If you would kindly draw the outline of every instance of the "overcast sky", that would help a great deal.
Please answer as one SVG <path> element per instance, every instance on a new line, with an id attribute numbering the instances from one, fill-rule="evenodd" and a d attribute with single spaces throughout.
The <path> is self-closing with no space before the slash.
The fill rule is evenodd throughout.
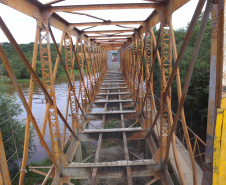
<path id="1" fill-rule="evenodd" d="M 23 14 L 11 8 L 0 3 L 0 15 L 14 36 L 18 43 L 27 43 L 34 42 L 35 35 L 36 23 L 35 19 L 34 19 Z M 198 1 L 196 0 L 192 0 L 189 2 L 183 7 L 176 11 L 173 15 L 173 21 L 174 29 L 178 29 L 182 27 L 186 27 L 188 22 L 191 20 L 193 14 Z M 53 30 L 57 42 L 60 42 L 61 32 L 61 31 L 54 29 Z M 0 29 L 0 42 L 8 42 L 7 38 L 4 35 Z M 86 17 L 84 16 L 84 20 L 81 20 L 81 19 L 77 22 L 83 22 L 81 21 L 87 22 L 85 19 Z M 137 14 L 135 15 L 142 14 L 142 12 L 137 12 Z M 102 12 L 102 18 L 106 17 L 105 16 Z M 130 17 L 129 13 L 125 15 L 126 16 Z M 144 13 L 146 15 L 147 12 Z M 92 14 L 92 12 L 89 13 Z M 133 14 L 134 16 L 134 11 Z"/>

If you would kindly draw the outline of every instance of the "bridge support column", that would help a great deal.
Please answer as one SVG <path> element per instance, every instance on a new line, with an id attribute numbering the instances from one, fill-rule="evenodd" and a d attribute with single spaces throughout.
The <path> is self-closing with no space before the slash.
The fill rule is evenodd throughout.
<path id="1" fill-rule="evenodd" d="M 226 9 L 225 11 L 226 2 L 222 0 L 213 5 L 211 20 L 212 25 L 211 44 L 210 72 L 210 79 L 208 112 L 207 129 L 206 140 L 205 165 L 205 172 L 204 172 L 202 184 L 210 185 L 211 184 L 215 185 L 224 184 L 226 180 L 225 176 L 226 164 L 225 166 L 226 157 L 225 159 L 226 149 L 225 140 L 226 134 L 226 123 L 225 119 L 226 115 L 226 80 L 225 78 L 226 72 L 225 68 L 226 64 L 225 52 L 226 46 L 225 40 L 226 36 L 225 22 L 226 18 Z"/>
<path id="2" fill-rule="evenodd" d="M 50 136 L 51 140 L 52 150 L 53 156 L 57 162 L 61 175 L 62 173 L 62 163 L 61 158 L 62 150 L 60 136 L 58 118 L 56 104 L 55 92 L 54 85 L 52 67 L 51 53 L 50 48 L 50 44 L 49 25 L 48 21 L 45 21 L 42 26 L 43 26 L 41 30 L 40 29 L 39 45 L 40 49 L 41 65 L 42 69 L 43 83 L 50 95 L 53 100 L 53 104 L 49 104 L 46 97 L 46 106 L 48 106 L 49 110 L 47 111 L 48 117 L 47 117 L 49 125 Z"/>
<path id="3" fill-rule="evenodd" d="M 0 129 L 0 152 L 1 150 L 0 155 L 0 184 L 3 185 L 11 185 L 11 183 L 9 171 L 6 157 L 5 153 L 4 144 L 1 131 Z"/>
<path id="4" fill-rule="evenodd" d="M 166 24 L 162 22 L 161 27 L 161 62 L 160 66 L 161 76 L 161 92 L 160 113 L 160 159 L 164 160 L 165 158 L 166 151 L 167 145 L 167 139 L 169 132 L 169 119 L 168 106 L 171 106 L 171 104 L 166 104 L 166 99 L 162 98 L 164 97 L 165 90 L 172 70 L 172 41 L 170 35 L 170 29 L 169 24 L 168 26 L 170 20 L 166 20 L 169 22 Z M 171 98 L 171 91 L 170 89 L 167 95 L 170 100 Z"/>

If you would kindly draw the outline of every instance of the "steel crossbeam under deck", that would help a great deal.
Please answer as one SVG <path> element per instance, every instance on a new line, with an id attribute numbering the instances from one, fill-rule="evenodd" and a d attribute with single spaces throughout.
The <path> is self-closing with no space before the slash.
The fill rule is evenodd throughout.
<path id="1" fill-rule="evenodd" d="M 4 40 L 0 46 L 0 58 L 16 90 L 27 113 L 23 155 L 18 185 L 23 185 L 29 153 L 30 123 L 32 123 L 41 144 L 44 148 L 52 162 L 52 166 L 46 167 L 29 167 L 30 171 L 46 176 L 41 184 L 46 184 L 49 177 L 53 179 L 52 184 L 66 184 L 71 185 L 71 179 L 88 179 L 88 184 L 97 185 L 99 180 L 116 178 L 121 179 L 122 184 L 134 184 L 136 177 L 148 177 L 147 185 L 159 180 L 164 184 L 173 184 L 169 174 L 168 166 L 170 165 L 180 184 L 193 184 L 214 185 L 223 184 L 226 180 L 223 173 L 226 171 L 225 158 L 226 147 L 225 136 L 226 93 L 225 89 L 226 85 L 225 30 L 225 0 L 199 0 L 178 52 L 174 32 L 172 14 L 191 0 L 149 0 L 145 3 L 95 4 L 81 4 L 76 1 L 71 1 L 72 5 L 67 5 L 68 0 L 53 0 L 44 4 L 39 0 L 0 0 L 0 3 L 19 11 L 37 21 L 32 64 L 28 60 L 16 40 L 0 16 L 0 28 L 31 75 L 28 99 L 26 99 L 4 49 Z M 210 71 L 209 100 L 207 122 L 206 144 L 187 126 L 185 115 L 184 105 L 194 69 L 202 42 L 207 24 L 211 16 L 211 26 Z M 60 66 L 62 66 L 67 78 L 68 95 L 65 118 L 57 106 L 57 98 L 55 92 L 56 75 Z M 34 104 L 32 107 L 35 81 L 45 97 L 46 107 L 41 128 L 33 114 Z M 179 66 L 189 43 L 195 30 L 197 35 L 183 89 L 181 83 Z M 110 20 L 92 15 L 93 10 L 112 12 L 116 10 L 117 14 L 123 13 L 119 20 Z M 5 159 L 0 161 L 0 184 L 11 184 Z M 150 10 L 149 16 L 141 20 L 136 17 L 137 9 Z M 134 20 L 124 20 L 125 11 L 117 11 L 118 9 L 134 11 Z M 67 18 L 66 14 L 79 17 L 86 16 L 95 21 L 83 22 L 75 18 L 71 20 Z M 59 46 L 52 31 L 53 27 L 63 32 Z M 38 75 L 36 67 L 39 46 L 42 80 Z M 77 91 L 74 75 L 75 66 L 79 72 L 79 86 Z M 57 56 L 52 56 L 51 38 L 57 52 Z M 177 94 L 173 95 L 172 86 L 175 77 Z M 178 108 L 176 114 L 171 111 L 174 103 L 178 103 Z M 116 154 L 111 149 L 115 144 L 120 150 Z M 152 29 L 159 23 L 159 31 L 157 36 L 157 30 Z M 156 97 L 154 93 L 158 88 L 160 98 Z M 110 159 L 115 155 L 120 155 L 121 159 Z M 52 151 L 47 144 L 47 140 L 51 141 Z M 156 74 L 160 74 L 159 78 L 160 83 L 156 81 Z M 37 168 L 50 169 L 47 173 Z M 108 150 L 106 159 L 101 155 Z M 103 26 L 111 29 L 95 29 Z M 88 158 L 82 158 L 85 150 Z M 45 133 L 49 124 L 49 135 Z M 196 27 L 198 21 L 200 21 L 200 28 Z M 90 11 L 91 14 L 77 11 Z M 159 67 L 161 73 L 155 73 Z M 118 50 L 117 54 L 109 51 Z M 64 123 L 60 125 L 59 117 Z M 176 102 L 173 97 L 179 97 Z M 0 142 L 4 150 L 3 141 Z M 109 54 L 113 56 L 112 62 Z M 182 139 L 178 139 L 179 134 Z"/>
<path id="2" fill-rule="evenodd" d="M 128 148 L 127 140 L 134 140 L 145 139 L 145 132 L 141 126 L 135 127 L 128 127 L 127 119 L 138 119 L 136 110 L 123 110 L 123 104 L 128 103 L 133 107 L 132 100 L 128 98 L 122 99 L 123 94 L 129 94 L 127 87 L 124 89 L 120 88 L 119 84 L 117 84 L 117 87 L 111 88 L 116 85 L 114 79 L 122 75 L 119 68 L 118 63 L 111 63 L 109 70 L 105 75 L 111 77 L 107 84 L 105 79 L 100 87 L 100 90 L 105 92 L 98 94 L 104 96 L 104 99 L 100 99 L 95 101 L 93 105 L 97 104 L 105 110 L 103 111 L 99 111 L 91 110 L 91 112 L 87 114 L 87 119 L 96 120 L 101 120 L 101 129 L 90 129 L 86 128 L 81 132 L 79 134 L 81 140 L 86 141 L 98 141 L 96 150 L 95 155 L 94 163 L 72 163 L 67 167 L 63 169 L 64 173 L 68 175 L 72 178 L 83 178 L 89 176 L 90 178 L 90 184 L 96 184 L 99 178 L 118 178 L 119 173 L 121 173 L 121 178 L 126 178 L 128 184 L 133 184 L 133 177 L 143 176 L 144 178 L 148 173 L 150 177 L 151 176 L 161 169 L 160 165 L 156 163 L 154 159 L 130 160 L 130 152 Z M 124 153 L 124 159 L 126 160 L 121 161 L 99 162 L 100 160 L 101 147 L 104 140 L 109 142 L 113 141 L 118 142 L 122 142 L 122 145 Z M 115 120 L 116 118 L 120 124 L 115 128 L 105 128 L 106 120 Z M 117 98 L 110 99 L 111 95 Z M 77 173 L 80 173 L 80 176 L 78 177 Z M 108 88 L 103 88 L 103 84 L 106 87 Z M 119 81 L 124 82 L 124 79 Z M 91 174 L 88 175 L 88 170 Z M 112 110 L 112 108 L 116 109 L 118 110 Z M 111 155 L 109 152 L 109 156 Z M 104 170 L 103 172 L 102 167 Z"/>

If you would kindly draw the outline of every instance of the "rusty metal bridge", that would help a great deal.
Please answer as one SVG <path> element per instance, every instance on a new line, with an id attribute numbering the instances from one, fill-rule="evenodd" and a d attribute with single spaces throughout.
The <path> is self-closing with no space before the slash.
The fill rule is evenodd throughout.
<path id="1" fill-rule="evenodd" d="M 0 44 L 0 57 L 27 113 L 23 156 L 17 184 L 24 184 L 28 155 L 30 127 L 32 125 L 40 141 L 52 162 L 52 166 L 30 166 L 29 170 L 43 177 L 43 185 L 47 183 L 47 179 L 52 179 L 52 184 L 73 184 L 73 179 L 82 180 L 89 184 L 140 184 L 137 179 L 142 178 L 145 184 L 153 184 L 158 181 L 164 184 L 173 184 L 177 181 L 181 184 L 221 185 L 226 183 L 226 158 L 225 107 L 225 71 L 226 63 L 225 52 L 225 0 L 199 0 L 181 47 L 177 53 L 172 16 L 174 12 L 186 4 L 190 0 L 150 0 L 116 4 L 101 4 L 97 1 L 92 4 L 87 4 L 82 1 L 56 0 L 44 3 L 38 0 L 0 0 L 0 2 L 33 18 L 37 21 L 37 25 L 33 53 L 33 60 L 29 62 L 4 20 L 0 17 L 0 27 L 21 59 L 21 65 L 25 65 L 30 74 L 29 98 L 26 99 L 2 46 Z M 185 100 L 207 22 L 210 16 L 212 21 L 209 96 L 207 131 L 206 142 L 202 141 L 186 124 L 184 105 Z M 181 85 L 179 66 L 188 43 L 202 10 L 204 10 L 199 31 L 183 87 Z M 133 10 L 134 14 L 139 10 L 150 10 L 149 15 L 142 20 L 122 20 L 127 15 L 121 15 L 121 20 L 114 21 L 98 17 L 91 12 L 99 10 Z M 67 78 L 68 86 L 68 97 L 65 115 L 58 109 L 54 86 L 57 72 L 59 67 L 63 68 Z M 46 107 L 42 127 L 39 127 L 32 110 L 34 83 L 38 85 L 45 97 Z M 11 181 L 4 149 L 4 142 L 0 136 L 0 184 L 10 185 Z M 153 74 L 155 64 L 159 66 L 161 91 L 159 99 L 153 92 Z M 171 108 L 172 100 L 171 84 L 175 78 L 177 86 L 178 106 L 177 112 L 173 113 Z M 83 22 L 73 19 L 67 21 L 64 14 L 84 16 L 91 18 L 92 22 Z M 39 49 L 42 72 L 42 80 L 36 73 L 36 62 Z M 76 92 L 74 73 L 75 65 L 79 72 L 79 92 Z M 61 43 L 57 43 L 52 28 L 62 31 Z M 57 57 L 56 61 L 51 60 L 51 41 L 55 46 Z M 51 148 L 46 144 L 46 130 L 49 125 Z M 154 32 L 153 27 L 160 24 L 157 36 Z M 109 29 L 113 24 L 117 29 Z M 71 122 L 67 119 L 70 112 Z M 62 119 L 63 127 L 58 124 Z M 105 25 L 106 29 L 97 29 Z M 112 50 L 115 56 L 112 61 Z M 61 51 L 64 50 L 64 58 Z"/>

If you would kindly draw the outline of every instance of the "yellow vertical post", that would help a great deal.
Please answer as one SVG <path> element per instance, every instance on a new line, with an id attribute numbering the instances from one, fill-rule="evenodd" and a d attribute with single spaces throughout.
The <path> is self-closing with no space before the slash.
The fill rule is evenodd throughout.
<path id="1" fill-rule="evenodd" d="M 223 119 L 222 127 L 221 142 L 220 158 L 219 169 L 219 177 L 218 184 L 221 185 L 226 185 L 226 111 L 224 108 Z"/>
<path id="2" fill-rule="evenodd" d="M 215 89 L 216 87 L 216 105 L 219 105 L 218 101 L 222 100 L 221 101 L 220 108 L 221 106 L 220 113 L 218 110 L 217 115 L 217 117 L 215 131 L 214 143 L 213 162 L 213 179 L 212 184 L 215 185 L 225 185 L 226 183 L 226 51 L 226 44 L 225 40 L 226 36 L 225 22 L 226 18 L 226 2 L 222 0 L 222 4 L 218 4 L 218 9 L 214 9 L 213 16 L 215 13 L 217 20 L 214 22 L 217 22 L 216 26 L 212 28 L 217 32 L 214 32 L 218 37 L 217 43 L 215 44 L 217 48 L 217 56 L 216 71 L 216 75 L 217 79 Z"/>
<path id="3" fill-rule="evenodd" d="M 218 109 L 217 112 L 217 117 L 215 131 L 214 145 L 213 160 L 213 185 L 217 185 L 218 184 L 219 170 L 220 158 L 221 142 L 222 127 L 223 119 L 223 113 L 224 113 L 223 109 Z"/>

